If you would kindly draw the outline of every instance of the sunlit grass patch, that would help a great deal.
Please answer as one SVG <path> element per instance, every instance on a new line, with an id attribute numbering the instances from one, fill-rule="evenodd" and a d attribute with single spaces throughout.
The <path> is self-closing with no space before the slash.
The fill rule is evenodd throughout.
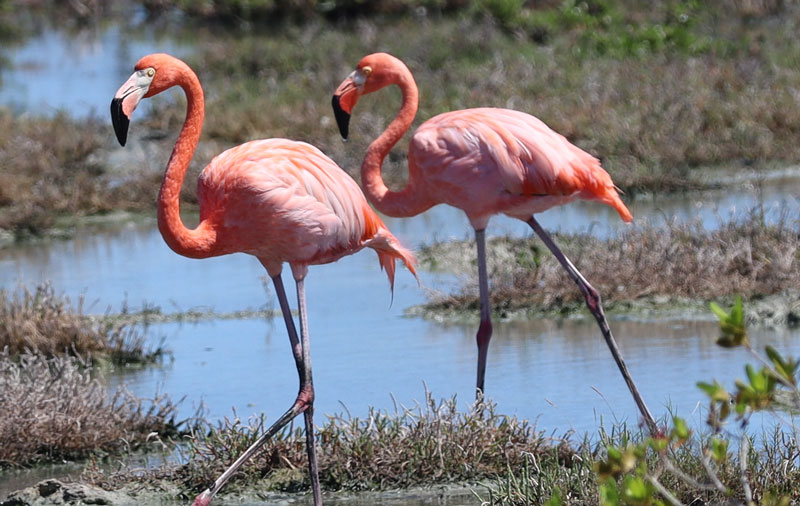
<path id="1" fill-rule="evenodd" d="M 178 425 L 175 420 L 176 406 L 164 396 L 148 400 L 137 398 L 123 389 L 110 394 L 108 388 L 94 377 L 88 361 L 78 356 L 47 357 L 41 353 L 24 353 L 15 357 L 7 350 L 0 354 L 0 425 L 0 466 L 24 466 L 45 462 L 80 459 L 94 455 L 101 456 L 142 446 L 151 436 L 166 438 L 176 435 Z"/>
<path id="2" fill-rule="evenodd" d="M 83 312 L 83 299 L 74 307 L 67 297 L 58 295 L 48 283 L 30 290 L 21 287 L 14 291 L 0 290 L 0 350 L 4 349 L 13 356 L 28 352 L 40 353 L 46 356 L 72 355 L 89 357 L 92 361 L 107 361 L 119 365 L 127 365 L 157 361 L 166 351 L 160 347 L 152 348 L 147 345 L 145 332 L 134 323 L 111 318 L 91 317 Z"/>
<path id="3" fill-rule="evenodd" d="M 658 477 L 660 485 L 682 504 L 745 504 L 744 485 L 746 476 L 749 492 L 758 504 L 790 504 L 775 501 L 782 496 L 797 500 L 800 477 L 796 470 L 799 445 L 789 426 L 782 429 L 763 429 L 755 436 L 748 436 L 747 451 L 744 455 L 733 444 L 722 459 L 713 459 L 707 448 L 710 446 L 708 433 L 694 434 L 678 448 L 670 452 L 670 468 L 657 471 L 661 463 L 658 455 L 651 449 L 640 456 L 647 474 Z M 629 485 L 630 473 L 607 482 L 607 473 L 599 472 L 611 461 L 622 464 L 631 456 L 626 453 L 643 446 L 644 435 L 625 429 L 607 432 L 601 427 L 597 442 L 583 445 L 578 458 L 574 458 L 570 466 L 545 466 L 534 455 L 528 455 L 524 464 L 516 468 L 510 468 L 504 477 L 475 491 L 484 506 L 518 506 L 536 504 L 578 504 L 585 505 L 608 504 L 659 504 L 652 502 L 636 502 L 634 497 L 626 497 L 626 503 L 618 495 L 615 503 L 607 494 L 618 486 L 621 491 L 636 491 Z M 726 435 L 724 439 L 726 443 L 735 441 L 737 446 L 743 444 L 740 438 Z M 664 501 L 664 495 L 653 493 L 650 499 Z M 708 469 L 712 469 L 718 483 L 712 483 Z"/>
<path id="4" fill-rule="evenodd" d="M 540 505 L 556 496 L 561 501 L 550 504 L 600 504 L 605 475 L 601 471 L 617 449 L 647 444 L 648 436 L 639 428 L 621 424 L 599 427 L 596 435 L 584 434 L 580 440 L 549 438 L 524 421 L 497 414 L 492 403 L 459 411 L 453 398 L 435 402 L 429 396 L 426 405 L 387 414 L 371 410 L 365 418 L 337 415 L 329 418 L 319 430 L 317 443 L 322 486 L 329 491 L 391 490 L 451 483 L 468 483 L 482 505 Z M 742 497 L 742 468 L 749 475 L 753 496 L 796 493 L 800 476 L 792 470 L 800 448 L 791 431 L 784 428 L 752 430 L 745 459 L 731 451 L 729 456 L 711 464 L 705 449 L 709 444 L 709 431 L 695 432 L 669 455 L 674 468 L 660 474 L 660 482 L 687 504 L 697 497 L 709 504 Z M 169 490 L 181 489 L 181 496 L 191 497 L 209 484 L 218 474 L 261 434 L 268 422 L 262 415 L 245 422 L 236 418 L 203 429 L 188 441 L 187 464 L 146 470 L 127 468 L 111 473 L 94 468 L 84 474 L 84 480 L 107 489 L 129 489 L 143 486 Z M 306 473 L 305 440 L 302 429 L 288 429 L 279 434 L 239 471 L 225 493 L 253 497 L 266 491 L 303 492 L 309 489 Z M 732 492 L 722 492 L 705 481 L 708 466 L 713 464 L 715 476 Z M 662 463 L 659 456 L 652 450 L 641 457 L 652 473 Z M 725 433 L 721 437 L 730 443 L 740 436 Z M 667 430 L 665 421 L 658 422 Z"/>
<path id="5" fill-rule="evenodd" d="M 572 451 L 566 442 L 545 437 L 528 422 L 497 413 L 494 403 L 475 404 L 462 411 L 458 409 L 455 397 L 438 401 L 428 394 L 425 404 L 412 407 L 398 407 L 394 414 L 371 409 L 364 418 L 341 414 L 332 416 L 318 429 L 317 438 L 320 481 L 327 490 L 382 490 L 440 483 L 471 481 L 502 476 L 509 467 L 516 469 L 523 464 L 526 454 L 533 454 L 543 461 L 558 463 L 572 458 Z M 187 443 L 185 465 L 140 473 L 130 470 L 110 477 L 97 475 L 92 479 L 120 486 L 133 480 L 151 482 L 156 479 L 178 482 L 188 491 L 202 490 L 263 432 L 268 422 L 263 415 L 245 422 L 235 417 L 199 430 Z M 233 479 L 233 491 L 256 484 L 260 489 L 294 491 L 308 489 L 304 430 L 289 427 L 266 444 Z"/>

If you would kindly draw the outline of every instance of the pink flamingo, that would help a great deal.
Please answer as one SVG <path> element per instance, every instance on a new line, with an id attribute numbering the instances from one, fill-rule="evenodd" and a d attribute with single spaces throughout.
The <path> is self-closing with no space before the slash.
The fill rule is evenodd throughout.
<path id="1" fill-rule="evenodd" d="M 194 500 L 194 506 L 206 506 L 242 464 L 269 438 L 300 413 L 304 413 L 309 467 L 315 506 L 322 505 L 313 434 L 313 403 L 314 399 L 304 283 L 309 265 L 329 263 L 367 247 L 374 248 L 393 288 L 396 258 L 401 260 L 416 277 L 416 260 L 411 252 L 401 246 L 368 204 L 355 181 L 318 149 L 308 144 L 284 139 L 251 141 L 228 150 L 215 157 L 203 171 L 198 180 L 198 197 L 200 205 L 200 224 L 194 229 L 189 229 L 180 221 L 179 194 L 190 161 L 198 143 L 204 118 L 204 95 L 197 76 L 184 62 L 166 54 L 151 54 L 139 60 L 132 75 L 118 90 L 111 104 L 111 115 L 118 141 L 125 146 L 130 116 L 141 99 L 151 97 L 175 85 L 183 89 L 188 100 L 186 119 L 168 163 L 158 199 L 158 227 L 165 241 L 176 253 L 193 258 L 205 258 L 238 252 L 254 255 L 266 269 L 274 284 L 287 329 L 300 381 L 299 393 L 293 405 L 213 483 Z M 283 262 L 289 262 L 296 284 L 301 340 L 297 335 L 281 278 Z"/>
<path id="2" fill-rule="evenodd" d="M 485 249 L 485 230 L 492 215 L 502 213 L 527 222 L 553 253 L 582 291 L 588 306 L 598 323 L 614 358 L 641 412 L 651 429 L 655 428 L 655 423 L 627 369 L 605 318 L 600 296 L 556 245 L 532 215 L 579 198 L 599 201 L 614 208 L 625 222 L 632 222 L 632 215 L 621 200 L 609 175 L 601 166 L 599 160 L 575 146 L 535 117 L 518 111 L 494 108 L 479 108 L 454 111 L 438 115 L 423 123 L 412 136 L 408 153 L 408 185 L 401 191 L 389 191 L 381 177 L 381 168 L 384 158 L 410 127 L 418 108 L 418 90 L 412 74 L 402 61 L 387 53 L 375 53 L 365 57 L 335 91 L 332 102 L 341 135 L 347 139 L 351 111 L 361 96 L 394 84 L 402 91 L 402 104 L 398 114 L 379 137 L 370 144 L 361 167 L 362 182 L 368 199 L 381 212 L 392 217 L 411 217 L 443 202 L 464 211 L 475 231 L 478 260 L 480 307 L 480 323 L 476 338 L 478 348 L 477 395 L 482 397 L 488 347 L 492 332 Z"/>

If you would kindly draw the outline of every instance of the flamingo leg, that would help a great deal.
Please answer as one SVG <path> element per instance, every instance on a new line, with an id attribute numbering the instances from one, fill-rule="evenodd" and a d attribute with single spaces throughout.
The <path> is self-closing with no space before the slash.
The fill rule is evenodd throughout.
<path id="1" fill-rule="evenodd" d="M 606 342 L 619 369 L 633 397 L 636 404 L 651 432 L 655 434 L 658 430 L 657 425 L 630 374 L 612 334 L 607 320 L 605 316 L 600 296 L 596 289 L 587 281 L 574 265 L 562 252 L 533 216 L 527 222 L 530 226 L 554 255 L 570 276 L 578 285 L 582 292 L 587 306 L 595 318 Z"/>
<path id="2" fill-rule="evenodd" d="M 306 435 L 306 445 L 313 497 L 315 506 L 322 506 L 321 491 L 318 473 L 318 468 L 316 456 L 313 417 L 314 407 L 313 409 L 314 393 L 311 364 L 310 343 L 307 318 L 306 302 L 304 286 L 304 279 L 300 278 L 296 281 L 302 348 L 303 378 L 301 382 L 301 391 L 299 395 L 304 397 L 306 408 L 304 412 Z"/>
<path id="3" fill-rule="evenodd" d="M 256 453 L 260 447 L 299 414 L 305 412 L 312 406 L 314 393 L 311 382 L 310 353 L 307 344 L 304 348 L 298 337 L 280 274 L 272 277 L 286 325 L 300 380 L 300 386 L 298 395 L 292 406 L 268 428 L 266 432 L 244 452 L 204 491 L 195 498 L 191 506 L 208 506 L 216 494 L 246 461 Z M 300 312 L 301 318 L 301 333 L 304 342 L 308 340 L 307 326 L 305 322 L 305 301 L 304 292 L 301 300 L 302 279 L 298 283 L 298 301 L 303 300 Z M 316 479 L 317 487 L 319 482 L 316 472 L 316 462 L 314 458 L 312 485 Z M 321 506 L 318 489 L 314 491 L 315 506 Z M 304 359 L 308 355 L 308 367 L 305 366 Z M 306 417 L 306 426 L 308 431 L 309 418 Z M 311 461 L 312 446 L 309 455 Z M 313 442 L 313 432 L 310 438 Z"/>
<path id="4" fill-rule="evenodd" d="M 479 282 L 480 310 L 480 324 L 476 335 L 476 339 L 478 350 L 478 360 L 476 390 L 476 399 L 480 400 L 483 398 L 486 363 L 489 343 L 492 335 L 491 310 L 489 297 L 487 268 L 486 261 L 485 238 L 485 229 L 475 231 L 477 249 Z"/>

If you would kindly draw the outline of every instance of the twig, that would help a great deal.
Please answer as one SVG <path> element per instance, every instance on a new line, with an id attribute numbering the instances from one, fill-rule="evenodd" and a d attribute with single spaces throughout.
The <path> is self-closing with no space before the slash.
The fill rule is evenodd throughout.
<path id="1" fill-rule="evenodd" d="M 662 485 L 661 485 L 659 481 L 653 477 L 648 475 L 646 478 L 667 501 L 674 506 L 683 506 L 683 504 Z"/>
<path id="2" fill-rule="evenodd" d="M 741 480 L 746 501 L 748 505 L 753 505 L 752 493 L 747 476 L 747 464 L 750 442 L 748 437 L 744 436 L 741 441 L 739 449 L 739 458 L 741 474 Z"/>

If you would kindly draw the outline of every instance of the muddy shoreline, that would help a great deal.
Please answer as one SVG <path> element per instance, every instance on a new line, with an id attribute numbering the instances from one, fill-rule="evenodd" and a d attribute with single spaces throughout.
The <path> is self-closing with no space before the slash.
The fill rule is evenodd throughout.
<path id="1" fill-rule="evenodd" d="M 643 298 L 604 303 L 604 309 L 610 320 L 657 321 L 676 320 L 715 321 L 716 317 L 709 310 L 709 300 L 662 296 L 652 296 Z M 800 326 L 800 291 L 793 290 L 784 293 L 756 296 L 746 301 L 745 315 L 748 324 L 772 328 Z M 492 316 L 499 321 L 514 321 L 540 319 L 583 319 L 592 317 L 582 302 L 570 302 L 557 309 L 547 309 L 534 307 L 505 309 L 494 306 Z M 419 317 L 438 322 L 463 322 L 476 323 L 480 319 L 477 310 L 471 307 L 445 307 L 435 303 L 409 307 L 404 314 L 409 317 Z M 729 296 L 714 301 L 724 306 L 733 304 L 734 296 Z"/>
<path id="2" fill-rule="evenodd" d="M 106 490 L 85 483 L 47 479 L 29 487 L 13 492 L 0 502 L 0 506 L 51 506 L 73 504 L 105 504 L 122 505 L 145 504 L 177 505 L 188 503 L 191 499 L 180 498 L 181 492 L 175 484 L 160 482 L 148 485 L 132 484 L 117 490 Z M 392 506 L 450 506 L 480 504 L 474 493 L 485 493 L 485 485 L 461 483 L 395 490 L 360 492 L 325 492 L 323 496 L 326 504 L 342 506 L 365 506 L 369 505 Z M 222 493 L 213 503 L 268 506 L 309 505 L 313 502 L 309 493 L 290 493 L 261 490 L 258 485 Z"/>

